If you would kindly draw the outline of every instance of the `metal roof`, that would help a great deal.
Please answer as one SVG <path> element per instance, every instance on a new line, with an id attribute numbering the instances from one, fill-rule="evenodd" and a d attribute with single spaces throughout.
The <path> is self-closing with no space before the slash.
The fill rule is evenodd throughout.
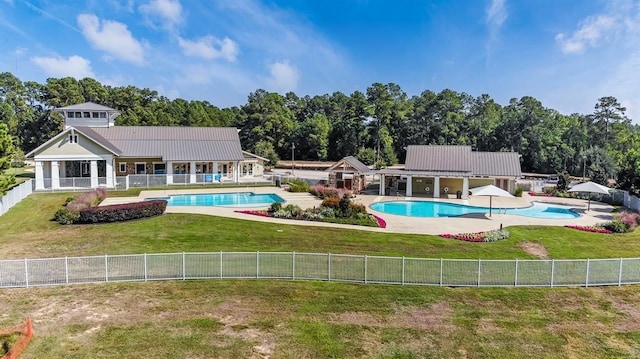
<path id="1" fill-rule="evenodd" d="M 342 159 L 331 166 L 325 171 L 334 172 L 338 172 L 363 173 L 368 173 L 372 172 L 370 168 L 354 157 L 353 156 L 349 156 Z"/>
<path id="2" fill-rule="evenodd" d="M 512 152 L 473 152 L 470 146 L 459 146 L 415 145 L 407 146 L 407 157 L 405 169 L 387 169 L 379 171 L 379 173 L 391 175 L 406 175 L 452 177 L 477 177 L 481 176 L 500 177 L 521 177 L 520 157 L 518 153 Z"/>
<path id="3" fill-rule="evenodd" d="M 490 176 L 504 176 L 521 178 L 521 170 L 519 154 L 514 152 L 472 152 L 471 159 L 473 167 L 473 174 L 479 176 L 485 175 Z"/>
<path id="4" fill-rule="evenodd" d="M 472 167 L 469 161 L 469 155 L 471 151 L 471 146 L 456 146 L 446 145 L 442 146 L 434 145 L 411 145 L 407 147 L 407 154 L 405 164 L 405 170 L 437 171 L 471 172 Z"/>
<path id="5" fill-rule="evenodd" d="M 99 134 L 100 133 L 95 132 L 93 128 L 89 127 L 74 127 L 70 128 L 79 132 L 83 134 L 87 137 L 93 140 L 100 145 L 117 155 L 121 155 L 122 151 L 112 143 Z"/>
<path id="6" fill-rule="evenodd" d="M 237 130 L 236 128 L 220 127 L 181 127 L 159 126 L 115 126 L 100 128 L 77 128 L 86 133 L 92 132 L 119 149 L 122 157 L 160 157 L 166 161 L 240 161 L 244 159 Z M 96 141 L 100 140 L 96 137 Z"/>
<path id="7" fill-rule="evenodd" d="M 118 110 L 91 102 L 86 102 L 84 103 L 71 105 L 69 106 L 57 108 L 54 110 L 59 111 L 76 110 L 81 111 L 85 110 L 86 111 L 100 111 L 115 112 L 119 112 Z"/>

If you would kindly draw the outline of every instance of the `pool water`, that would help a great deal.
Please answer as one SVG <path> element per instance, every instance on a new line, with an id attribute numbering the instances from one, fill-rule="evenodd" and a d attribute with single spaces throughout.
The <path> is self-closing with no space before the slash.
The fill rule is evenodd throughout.
<path id="1" fill-rule="evenodd" d="M 192 194 L 176 195 L 160 198 L 147 198 L 150 199 L 163 199 L 168 201 L 167 206 L 222 206 L 239 207 L 262 206 L 270 205 L 275 202 L 284 202 L 284 199 L 275 194 L 257 194 L 250 192 L 236 192 L 233 193 Z"/>
<path id="2" fill-rule="evenodd" d="M 371 205 L 372 209 L 380 212 L 397 215 L 421 217 L 453 217 L 477 213 L 482 214 L 490 212 L 488 207 L 481 207 L 464 205 L 444 202 L 422 201 L 394 201 L 390 202 L 379 202 Z M 505 209 L 493 207 L 491 212 L 496 213 L 516 215 L 547 219 L 570 219 L 579 217 L 579 214 L 570 209 L 571 207 L 535 202 L 530 207 Z"/>

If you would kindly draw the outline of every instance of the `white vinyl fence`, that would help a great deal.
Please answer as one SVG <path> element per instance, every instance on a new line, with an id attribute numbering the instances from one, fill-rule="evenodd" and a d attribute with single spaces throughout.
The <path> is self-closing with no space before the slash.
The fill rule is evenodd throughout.
<path id="1" fill-rule="evenodd" d="M 343 282 L 414 285 L 480 287 L 541 287 L 621 285 L 640 283 L 640 258 L 559 260 L 473 260 L 433 259 L 285 252 L 211 252 L 198 253 L 144 254 L 9 260 L 0 260 L 0 288 L 45 286 L 85 283 L 166 280 L 245 278 L 336 281 Z"/>
<path id="2" fill-rule="evenodd" d="M 25 182 L 13 188 L 0 198 L 0 215 L 5 214 L 8 210 L 28 196 L 32 193 L 32 181 L 34 181 L 30 179 Z"/>

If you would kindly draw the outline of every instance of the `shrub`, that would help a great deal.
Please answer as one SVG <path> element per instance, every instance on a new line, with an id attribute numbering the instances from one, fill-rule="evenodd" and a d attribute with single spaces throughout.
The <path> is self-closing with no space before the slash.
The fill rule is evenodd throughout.
<path id="1" fill-rule="evenodd" d="M 522 197 L 523 192 L 523 188 L 519 187 L 517 187 L 515 192 L 515 196 L 518 197 Z"/>
<path id="2" fill-rule="evenodd" d="M 320 185 L 315 185 L 309 189 L 309 193 L 321 199 L 329 197 L 333 197 L 342 198 L 345 194 L 351 197 L 353 193 L 349 190 L 345 189 L 339 189 L 327 187 Z"/>
<path id="3" fill-rule="evenodd" d="M 618 219 L 613 220 L 602 225 L 602 227 L 614 233 L 625 233 L 630 231 L 631 227 L 627 224 Z"/>
<path id="4" fill-rule="evenodd" d="M 61 207 L 63 208 L 58 209 L 54 215 L 54 220 L 59 223 L 63 225 L 67 225 L 75 223 L 80 219 L 79 211 L 71 210 L 66 207 Z"/>
<path id="5" fill-rule="evenodd" d="M 88 208 L 80 211 L 78 223 L 96 223 L 117 222 L 149 217 L 156 216 L 163 214 L 166 209 L 167 201 L 163 200 L 152 200 L 148 201 L 130 203 Z"/>
<path id="6" fill-rule="evenodd" d="M 349 210 L 351 214 L 354 214 L 367 213 L 365 205 L 360 203 L 351 203 L 349 207 Z"/>
<path id="7" fill-rule="evenodd" d="M 321 205 L 322 207 L 326 207 L 334 209 L 338 209 L 339 208 L 340 198 L 336 196 L 330 196 L 328 197 L 324 197 L 323 201 Z"/>
<path id="8" fill-rule="evenodd" d="M 282 208 L 282 203 L 280 202 L 273 202 L 267 211 L 269 213 L 274 213 L 281 210 Z"/>
<path id="9" fill-rule="evenodd" d="M 618 213 L 615 218 L 620 221 L 626 224 L 629 228 L 629 230 L 632 230 L 638 226 L 638 220 L 640 219 L 640 215 L 638 213 L 626 211 L 621 211 L 623 212 Z"/>
<path id="10" fill-rule="evenodd" d="M 294 180 L 289 182 L 288 183 L 290 192 L 309 192 L 310 187 L 307 183 L 301 180 Z"/>

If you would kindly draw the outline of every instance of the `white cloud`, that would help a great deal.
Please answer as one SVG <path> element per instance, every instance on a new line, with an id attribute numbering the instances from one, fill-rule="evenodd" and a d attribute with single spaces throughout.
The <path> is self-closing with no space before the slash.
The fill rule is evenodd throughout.
<path id="1" fill-rule="evenodd" d="M 27 53 L 28 50 L 26 48 L 22 47 L 17 47 L 13 52 L 14 55 L 17 56 L 21 56 Z"/>
<path id="2" fill-rule="evenodd" d="M 485 20 L 487 25 L 491 28 L 500 28 L 508 16 L 505 6 L 505 0 L 492 0 L 490 5 L 486 11 L 486 18 Z"/>
<path id="3" fill-rule="evenodd" d="M 229 61 L 235 61 L 238 51 L 238 45 L 232 40 L 226 37 L 221 40 L 209 35 L 209 36 L 202 37 L 194 41 L 178 38 L 179 45 L 187 56 L 193 56 L 211 60 L 212 59 L 223 58 Z"/>
<path id="4" fill-rule="evenodd" d="M 91 68 L 90 61 L 74 54 L 68 58 L 58 57 L 32 57 L 31 61 L 41 68 L 48 76 L 55 77 L 65 77 L 69 76 L 77 79 L 81 79 L 86 77 L 95 78 L 95 76 Z"/>
<path id="5" fill-rule="evenodd" d="M 300 76 L 298 69 L 287 61 L 279 61 L 270 65 L 269 69 L 271 75 L 267 80 L 267 84 L 271 89 L 282 92 L 293 91 L 296 89 Z"/>
<path id="6" fill-rule="evenodd" d="M 125 61 L 140 65 L 144 63 L 144 53 L 142 44 L 132 36 L 126 25 L 119 22 L 107 20 L 100 20 L 97 16 L 90 14 L 80 14 L 77 18 L 78 23 L 82 30 L 83 34 L 92 47 L 106 52 L 116 58 Z"/>
<path id="7" fill-rule="evenodd" d="M 155 18 L 161 21 L 164 27 L 170 28 L 179 23 L 182 22 L 182 6 L 179 0 L 151 0 L 150 2 L 139 7 L 140 12 L 151 18 Z"/>
<path id="8" fill-rule="evenodd" d="M 581 53 L 585 51 L 587 47 L 597 47 L 602 42 L 611 36 L 617 29 L 617 22 L 614 17 L 607 15 L 599 15 L 586 18 L 580 22 L 579 28 L 570 36 L 561 33 L 557 34 L 555 38 L 564 53 Z"/>

